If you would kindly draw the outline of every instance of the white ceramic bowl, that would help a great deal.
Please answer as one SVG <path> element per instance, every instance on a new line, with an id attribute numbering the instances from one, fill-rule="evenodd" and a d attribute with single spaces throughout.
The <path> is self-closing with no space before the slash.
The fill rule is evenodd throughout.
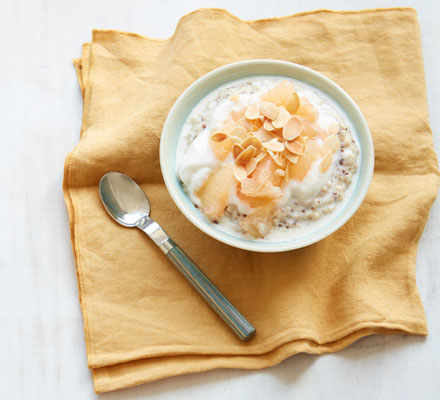
<path id="1" fill-rule="evenodd" d="M 341 227 L 358 209 L 365 197 L 370 183 L 374 167 L 374 150 L 371 135 L 367 124 L 360 110 L 347 93 L 332 81 L 321 74 L 306 67 L 293 63 L 275 60 L 249 60 L 226 65 L 210 72 L 200 78 L 190 85 L 178 99 L 170 111 L 165 122 L 162 133 L 160 145 L 160 160 L 163 177 L 168 190 L 173 200 L 184 215 L 198 228 L 215 239 L 232 246 L 243 249 L 260 252 L 278 252 L 296 249 L 312 244 L 326 237 Z M 277 242 L 269 241 L 253 240 L 237 237 L 220 230 L 206 218 L 202 214 L 189 199 L 176 175 L 176 154 L 179 137 L 183 124 L 194 107 L 208 94 L 223 84 L 242 78 L 250 77 L 257 75 L 271 75 L 292 78 L 306 83 L 325 93 L 340 106 L 345 117 L 358 139 L 360 150 L 358 177 L 353 183 L 355 187 L 348 201 L 344 201 L 344 206 L 336 209 L 326 223 L 315 230 L 312 226 L 309 232 L 300 237 Z"/>

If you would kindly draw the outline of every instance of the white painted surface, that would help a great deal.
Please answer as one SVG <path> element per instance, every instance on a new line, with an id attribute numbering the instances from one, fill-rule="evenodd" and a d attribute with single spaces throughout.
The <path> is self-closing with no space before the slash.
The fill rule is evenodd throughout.
<path id="1" fill-rule="evenodd" d="M 430 335 L 427 339 L 406 336 L 372 337 L 364 339 L 336 354 L 319 356 L 297 355 L 270 369 L 255 371 L 220 370 L 168 379 L 154 383 L 99 396 L 93 393 L 91 377 L 86 362 L 82 322 L 77 295 L 76 278 L 70 242 L 67 214 L 61 190 L 64 157 L 78 141 L 81 117 L 81 100 L 71 60 L 80 54 L 80 44 L 89 40 L 91 28 L 116 28 L 161 38 L 171 35 L 180 16 L 199 7 L 224 7 L 243 19 L 265 18 L 320 8 L 355 9 L 409 5 L 418 9 L 421 25 L 430 114 L 438 153 L 440 149 L 439 85 L 440 81 L 440 3 L 435 1 L 345 0 L 247 1 L 169 1 L 51 0 L 29 1 L 0 0 L 0 96 L 1 144 L 0 168 L 2 225 L 0 235 L 0 399 L 10 400 L 21 399 L 43 400 L 60 399 L 230 399 L 440 399 L 440 203 L 436 202 L 420 243 L 417 264 L 417 278 L 428 319 Z"/>

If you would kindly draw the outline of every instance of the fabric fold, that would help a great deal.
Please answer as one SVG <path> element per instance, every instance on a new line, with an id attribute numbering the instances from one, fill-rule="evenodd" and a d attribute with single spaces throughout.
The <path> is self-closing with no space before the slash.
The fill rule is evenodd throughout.
<path id="1" fill-rule="evenodd" d="M 336 351 L 364 336 L 374 334 L 427 334 L 426 320 L 415 280 L 417 244 L 438 190 L 439 172 L 429 124 L 419 30 L 416 11 L 406 8 L 353 12 L 336 12 L 325 10 L 257 21 L 242 21 L 224 10 L 202 9 L 184 16 L 170 39 L 157 40 L 130 33 L 110 30 L 93 30 L 92 42 L 83 45 L 81 58 L 73 60 L 84 102 L 80 142 L 66 158 L 63 189 L 68 210 L 87 348 L 88 363 L 98 393 L 148 382 L 167 377 L 217 368 L 265 368 L 301 351 L 316 354 Z M 171 106 L 188 85 L 210 70 L 231 62 L 256 58 L 280 59 L 305 65 L 325 74 L 349 93 L 364 113 L 372 132 L 376 155 L 376 167 L 369 193 L 359 210 L 341 229 L 322 241 L 306 248 L 279 254 L 253 253 L 229 247 L 203 234 L 180 213 L 169 196 L 161 176 L 159 160 L 159 144 L 162 125 Z M 121 227 L 110 219 L 99 202 L 98 185 L 100 177 L 110 170 L 124 172 L 140 183 L 150 198 L 153 216 L 256 327 L 258 332 L 250 343 L 240 343 L 142 232 Z"/>

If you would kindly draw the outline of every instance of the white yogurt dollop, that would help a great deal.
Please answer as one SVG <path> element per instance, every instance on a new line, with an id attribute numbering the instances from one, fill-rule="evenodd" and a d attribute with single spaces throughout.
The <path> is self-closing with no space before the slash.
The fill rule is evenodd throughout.
<path id="1" fill-rule="evenodd" d="M 298 200 L 301 202 L 309 202 L 316 198 L 324 185 L 328 183 L 333 173 L 334 167 L 334 163 L 324 174 L 319 171 L 319 166 L 322 159 L 318 159 L 312 164 L 310 169 L 302 182 L 292 179 L 290 180 L 283 189 L 284 195 L 281 200 L 283 205 L 294 199 Z"/>
<path id="2" fill-rule="evenodd" d="M 193 203 L 201 207 L 197 194 L 212 173 L 218 169 L 222 164 L 235 162 L 231 153 L 225 161 L 219 161 L 215 156 L 210 144 L 210 136 L 213 132 L 223 129 L 233 114 L 256 102 L 262 102 L 261 95 L 271 89 L 282 78 L 266 77 L 257 77 L 252 82 L 247 78 L 224 85 L 207 95 L 192 111 L 184 125 L 179 140 L 177 154 L 177 175 L 181 180 Z M 315 213 L 320 220 L 312 222 L 316 228 L 325 224 L 329 216 L 324 207 L 335 207 L 335 192 L 339 191 L 334 178 L 341 168 L 339 161 L 343 155 L 335 154 L 330 167 L 324 174 L 320 172 L 321 158 L 315 160 L 302 181 L 291 179 L 282 185 L 283 196 L 278 200 L 279 212 L 283 214 L 285 209 L 291 210 L 279 221 L 294 227 L 288 231 L 280 224 L 274 227 L 264 239 L 276 241 L 285 240 L 289 237 L 298 237 L 307 233 Z M 324 130 L 333 129 L 333 125 L 344 126 L 346 121 L 334 103 L 324 95 L 303 82 L 294 82 L 295 89 L 300 97 L 308 100 L 318 113 L 317 126 Z M 223 217 L 216 221 L 217 227 L 223 231 L 248 237 L 254 240 L 262 240 L 238 232 L 236 217 L 237 213 L 249 215 L 259 208 L 253 208 L 237 196 L 237 185 L 235 180 L 230 189 L 227 206 L 232 206 L 229 217 Z M 343 156 L 345 164 L 355 164 L 357 155 L 351 148 L 351 136 L 346 136 L 350 143 L 341 142 L 345 146 Z M 323 145 L 322 140 L 318 137 L 318 144 Z M 295 225 L 293 220 L 303 221 Z M 321 210 L 321 216 L 315 212 Z M 335 189 L 328 193 L 330 187 Z M 344 193 L 349 194 L 352 188 Z M 301 218 L 294 214 L 299 213 Z M 310 213 L 312 218 L 307 219 Z"/>
<path id="3" fill-rule="evenodd" d="M 180 179 L 185 185 L 190 195 L 192 201 L 199 205 L 200 202 L 198 198 L 195 194 L 201 187 L 212 171 L 219 163 L 212 150 L 209 144 L 209 133 L 206 131 L 201 134 L 192 142 L 179 167 L 178 171 Z"/>

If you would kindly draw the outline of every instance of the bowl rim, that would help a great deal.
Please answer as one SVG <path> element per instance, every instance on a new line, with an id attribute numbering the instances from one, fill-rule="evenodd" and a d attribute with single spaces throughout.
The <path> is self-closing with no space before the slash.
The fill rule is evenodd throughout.
<path id="1" fill-rule="evenodd" d="M 163 125 L 160 141 L 160 165 L 163 178 L 168 191 L 175 204 L 187 219 L 203 232 L 221 242 L 240 249 L 257 252 L 284 252 L 308 246 L 325 238 L 339 229 L 354 215 L 364 200 L 370 185 L 374 169 L 374 149 L 372 136 L 365 118 L 357 105 L 344 89 L 321 73 L 302 65 L 286 61 L 270 59 L 251 59 L 227 64 L 210 71 L 196 80 L 184 90 L 172 106 Z M 201 220 L 195 216 L 196 209 L 190 210 L 181 197 L 180 192 L 174 186 L 174 182 L 170 175 L 170 171 L 166 167 L 166 162 L 168 147 L 165 132 L 169 132 L 175 112 L 185 103 L 187 97 L 198 88 L 232 70 L 246 68 L 244 67 L 259 65 L 263 67 L 279 66 L 289 68 L 309 75 L 319 80 L 330 87 L 347 102 L 348 102 L 354 111 L 360 127 L 366 134 L 364 138 L 366 142 L 366 151 L 362 159 L 364 171 L 364 183 L 356 193 L 355 201 L 351 205 L 347 212 L 343 213 L 338 220 L 327 229 L 306 239 L 301 240 L 295 238 L 281 242 L 248 241 L 234 237 L 210 225 L 208 221 Z M 346 110 L 336 99 L 332 98 L 345 112 Z M 230 82 L 247 77 L 245 74 L 242 78 L 231 79 Z M 257 76 L 257 74 L 249 74 L 248 77 Z M 290 79 L 298 79 L 291 75 Z M 173 177 L 176 171 L 172 171 Z M 322 92 L 321 88 L 316 88 Z M 328 93 L 324 93 L 331 97 Z"/>

